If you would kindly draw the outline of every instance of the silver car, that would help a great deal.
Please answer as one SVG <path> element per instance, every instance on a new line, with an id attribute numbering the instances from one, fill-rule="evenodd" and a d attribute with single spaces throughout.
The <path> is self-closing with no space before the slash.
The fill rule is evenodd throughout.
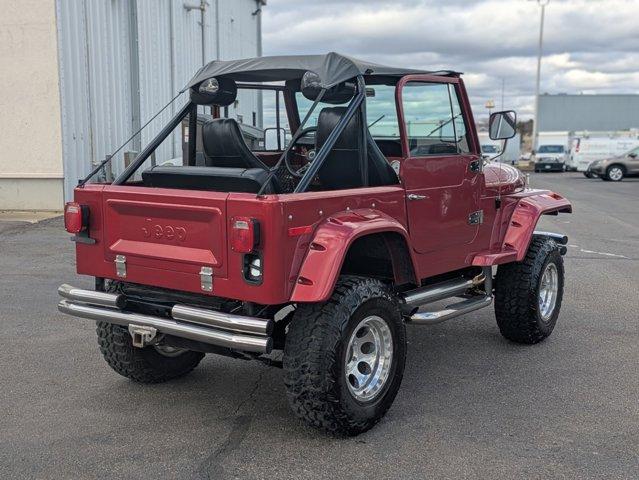
<path id="1" fill-rule="evenodd" d="M 604 180 L 611 181 L 620 181 L 626 176 L 639 175 L 639 146 L 621 155 L 592 162 L 585 173 L 586 176 L 590 178 L 597 176 Z"/>

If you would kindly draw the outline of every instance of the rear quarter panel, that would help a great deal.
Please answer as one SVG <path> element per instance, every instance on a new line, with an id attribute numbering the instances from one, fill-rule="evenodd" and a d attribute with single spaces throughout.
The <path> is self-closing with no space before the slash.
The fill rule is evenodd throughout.
<path id="1" fill-rule="evenodd" d="M 252 194 L 204 192 L 125 186 L 87 185 L 75 191 L 75 200 L 90 207 L 90 237 L 96 241 L 94 245 L 76 244 L 77 272 L 81 274 L 270 305 L 288 302 L 297 283 L 299 270 L 309 252 L 310 244 L 317 227 L 337 213 L 364 209 L 397 219 L 402 229 L 406 224 L 404 193 L 402 186 L 381 187 L 325 192 L 309 192 L 301 194 L 256 196 Z M 253 217 L 260 222 L 261 239 L 258 251 L 262 257 L 264 274 L 262 284 L 253 284 L 244 280 L 242 254 L 232 251 L 227 236 L 235 216 Z M 202 264 L 213 267 L 213 292 L 202 292 L 199 273 Z M 122 279 L 117 276 L 114 262 L 116 254 L 125 254 L 127 258 L 127 277 Z M 166 226 L 184 228 L 187 236 L 181 242 L 172 234 L 166 235 Z M 295 227 L 308 227 L 303 235 L 296 233 Z M 339 250 L 335 255 L 345 255 L 346 251 Z M 157 236 L 153 228 L 160 225 Z M 150 225 L 149 235 L 145 230 Z"/>

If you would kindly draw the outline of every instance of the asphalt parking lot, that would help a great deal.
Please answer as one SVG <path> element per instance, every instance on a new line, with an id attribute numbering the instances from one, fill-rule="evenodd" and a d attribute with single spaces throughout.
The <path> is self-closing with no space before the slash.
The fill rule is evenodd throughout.
<path id="1" fill-rule="evenodd" d="M 111 371 L 99 355 L 93 324 L 56 313 L 57 287 L 64 281 L 91 288 L 92 280 L 75 276 L 73 248 L 58 218 L 33 225 L 15 224 L 0 230 L 0 302 L 0 478 L 120 478 L 236 478 L 307 479 L 316 478 L 638 478 L 639 466 L 639 178 L 616 183 L 585 179 L 580 173 L 531 175 L 532 186 L 553 189 L 573 200 L 574 214 L 543 219 L 543 227 L 569 234 L 566 289 L 561 316 L 554 334 L 543 344 L 525 347 L 508 343 L 499 335 L 491 308 L 433 327 L 408 326 L 409 354 L 402 389 L 385 419 L 375 429 L 353 439 L 334 439 L 305 427 L 288 412 L 280 370 L 258 363 L 208 356 L 188 378 L 150 387 L 134 384 Z"/>

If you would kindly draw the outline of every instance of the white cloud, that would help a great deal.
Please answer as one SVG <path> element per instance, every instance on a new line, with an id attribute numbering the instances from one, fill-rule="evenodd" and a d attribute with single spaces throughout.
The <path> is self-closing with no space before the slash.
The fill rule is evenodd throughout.
<path id="1" fill-rule="evenodd" d="M 264 10 L 264 54 L 318 53 L 337 51 L 381 63 L 433 70 L 446 68 L 465 72 L 465 80 L 478 116 L 484 114 L 483 106 L 489 97 L 500 103 L 502 78 L 505 82 L 505 107 L 517 107 L 522 117 L 532 113 L 539 19 L 539 9 L 536 3 L 519 0 L 388 1 L 384 0 L 270 0 Z M 596 92 L 615 93 L 628 92 L 639 93 L 639 26 L 637 22 L 638 2 L 629 0 L 552 0 L 546 11 L 541 92 L 559 93 Z"/>

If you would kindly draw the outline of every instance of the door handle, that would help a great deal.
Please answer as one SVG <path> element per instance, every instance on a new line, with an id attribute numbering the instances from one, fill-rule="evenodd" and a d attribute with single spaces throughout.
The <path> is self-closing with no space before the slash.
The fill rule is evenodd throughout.
<path id="1" fill-rule="evenodd" d="M 412 194 L 408 194 L 407 197 L 407 199 L 413 201 L 418 200 L 422 200 L 426 198 L 426 196 L 424 195 Z"/>

